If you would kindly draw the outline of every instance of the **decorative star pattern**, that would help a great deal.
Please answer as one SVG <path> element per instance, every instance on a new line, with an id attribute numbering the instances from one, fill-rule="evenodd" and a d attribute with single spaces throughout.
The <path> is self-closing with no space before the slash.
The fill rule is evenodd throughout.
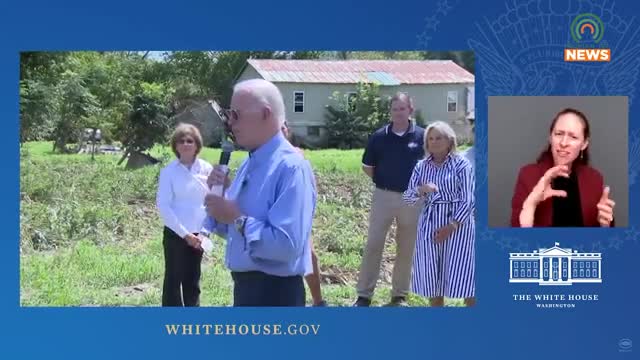
<path id="1" fill-rule="evenodd" d="M 418 46 L 424 49 L 428 49 L 431 40 L 437 29 L 437 28 L 441 21 L 441 18 L 449 14 L 453 8 L 453 6 L 449 0 L 441 0 L 436 3 L 436 9 L 434 13 L 425 17 L 425 23 L 423 32 L 417 36 Z"/>

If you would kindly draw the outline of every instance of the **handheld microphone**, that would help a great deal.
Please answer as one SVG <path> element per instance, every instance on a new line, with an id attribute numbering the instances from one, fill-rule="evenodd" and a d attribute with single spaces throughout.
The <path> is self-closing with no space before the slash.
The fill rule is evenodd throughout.
<path id="1" fill-rule="evenodd" d="M 228 174 L 228 165 L 230 161 L 231 154 L 234 150 L 234 146 L 232 142 L 227 141 L 225 136 L 221 144 L 221 150 L 222 150 L 219 161 L 219 165 L 225 174 Z M 210 255 L 212 252 L 214 247 L 212 241 L 206 233 L 206 235 L 201 233 L 199 236 L 201 240 L 201 246 L 205 254 Z M 218 196 L 222 196 L 224 191 L 224 180 L 223 184 L 217 185 L 213 185 L 210 190 L 210 194 L 211 193 Z"/>
<path id="2" fill-rule="evenodd" d="M 220 157 L 219 163 L 220 167 L 225 174 L 228 174 L 229 168 L 228 170 L 228 166 L 230 159 L 232 151 L 233 153 L 234 148 L 233 144 L 225 140 L 222 143 L 222 151 Z M 213 185 L 211 189 L 211 193 L 218 196 L 222 196 L 224 188 L 224 184 L 217 185 Z"/>

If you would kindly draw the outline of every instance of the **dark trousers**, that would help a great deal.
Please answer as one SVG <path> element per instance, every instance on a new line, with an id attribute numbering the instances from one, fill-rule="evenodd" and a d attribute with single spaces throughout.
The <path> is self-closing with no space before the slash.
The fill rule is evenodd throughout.
<path id="1" fill-rule="evenodd" d="M 250 272 L 232 272 L 232 276 L 234 283 L 234 306 L 305 306 L 305 288 L 302 276 L 293 276 L 283 277 L 270 275 L 262 272 L 254 271 Z"/>
<path id="2" fill-rule="evenodd" d="M 170 229 L 166 227 L 164 227 L 163 241 L 165 265 L 165 271 L 162 298 L 162 306 L 200 306 L 200 286 L 202 251 L 189 246 L 187 242 Z"/>

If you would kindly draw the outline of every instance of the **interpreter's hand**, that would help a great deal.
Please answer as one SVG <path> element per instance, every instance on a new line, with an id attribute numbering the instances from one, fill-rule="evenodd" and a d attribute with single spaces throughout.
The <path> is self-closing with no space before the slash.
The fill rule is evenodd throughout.
<path id="1" fill-rule="evenodd" d="M 420 196 L 425 196 L 430 193 L 439 191 L 438 190 L 437 185 L 436 185 L 433 183 L 427 183 L 429 184 L 420 185 L 418 188 L 418 192 Z"/>
<path id="2" fill-rule="evenodd" d="M 229 224 L 233 223 L 235 219 L 241 215 L 239 208 L 235 202 L 213 194 L 208 194 L 205 198 L 205 204 L 208 214 L 216 220 L 217 222 L 225 224 Z"/>
<path id="3" fill-rule="evenodd" d="M 223 171 L 221 165 L 215 165 L 209 175 L 207 179 L 207 184 L 210 188 L 215 185 L 224 185 L 225 191 L 229 186 L 231 181 L 227 173 Z"/>
<path id="4" fill-rule="evenodd" d="M 554 190 L 551 186 L 552 180 L 559 176 L 569 177 L 569 170 L 567 165 L 557 165 L 547 170 L 535 186 L 525 201 L 525 206 L 535 206 L 551 197 L 566 197 L 567 195 L 566 191 L 560 190 Z"/>
<path id="5" fill-rule="evenodd" d="M 613 209 L 615 205 L 615 202 L 609 198 L 610 191 L 610 187 L 606 186 L 603 191 L 602 195 L 597 205 L 598 211 L 598 221 L 601 227 L 609 227 L 613 219 Z"/>
<path id="6" fill-rule="evenodd" d="M 202 250 L 201 245 L 201 239 L 196 236 L 192 234 L 187 234 L 184 239 L 185 239 L 189 246 L 190 246 L 196 249 Z"/>
<path id="7" fill-rule="evenodd" d="M 444 226 L 443 226 L 436 230 L 435 235 L 435 242 L 438 243 L 442 243 L 449 238 L 456 228 L 453 224 L 448 224 Z"/>

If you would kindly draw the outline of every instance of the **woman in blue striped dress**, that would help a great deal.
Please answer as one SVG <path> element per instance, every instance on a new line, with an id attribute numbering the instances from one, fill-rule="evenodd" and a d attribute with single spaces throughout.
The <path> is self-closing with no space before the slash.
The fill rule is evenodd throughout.
<path id="1" fill-rule="evenodd" d="M 469 161 L 463 156 L 456 152 L 456 134 L 446 122 L 437 121 L 428 126 L 425 132 L 424 143 L 426 158 L 416 163 L 408 188 L 403 195 L 406 203 L 423 206 L 419 219 L 417 240 L 412 273 L 412 288 L 415 293 L 430 298 L 430 306 L 444 306 L 444 297 L 453 298 L 464 298 L 467 306 L 475 305 L 475 243 L 474 198 L 475 184 L 474 171 Z"/>

